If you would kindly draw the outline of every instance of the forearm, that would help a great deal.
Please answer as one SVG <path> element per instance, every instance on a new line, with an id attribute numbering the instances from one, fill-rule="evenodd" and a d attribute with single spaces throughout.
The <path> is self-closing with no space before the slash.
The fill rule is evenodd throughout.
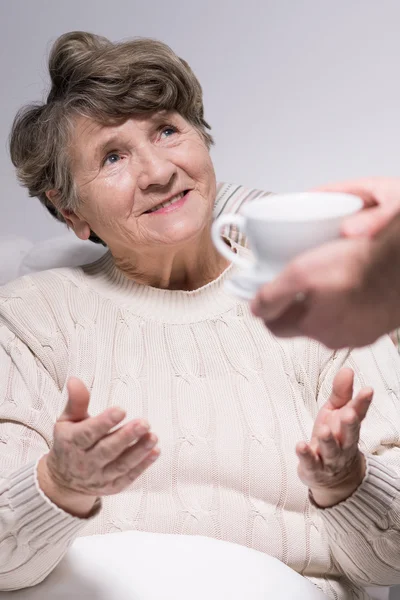
<path id="1" fill-rule="evenodd" d="M 371 253 L 371 262 L 365 277 L 366 285 L 366 292 L 375 301 L 373 318 L 378 321 L 382 321 L 382 328 L 381 335 L 385 333 L 389 333 L 400 326 L 400 215 L 397 215 L 389 224 L 375 239 L 373 243 L 373 249 Z M 365 326 L 370 326 L 366 321 Z"/>
<path id="2" fill-rule="evenodd" d="M 366 476 L 355 492 L 345 501 L 326 509 L 319 509 L 319 513 L 325 525 L 328 534 L 331 550 L 336 561 L 345 574 L 360 585 L 394 585 L 400 583 L 400 475 L 392 468 L 386 465 L 384 459 L 368 455 Z"/>
<path id="3" fill-rule="evenodd" d="M 15 472 L 0 484 L 1 529 L 0 534 L 0 590 L 13 590 L 31 586 L 40 582 L 50 573 L 62 558 L 70 545 L 86 522 L 65 512 L 51 502 L 39 488 L 36 476 L 36 464 L 32 463 Z"/>

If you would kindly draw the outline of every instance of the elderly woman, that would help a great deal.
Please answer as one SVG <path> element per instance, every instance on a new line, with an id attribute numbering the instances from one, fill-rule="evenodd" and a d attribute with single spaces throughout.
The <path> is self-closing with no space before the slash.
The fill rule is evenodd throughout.
<path id="1" fill-rule="evenodd" d="M 103 243 L 109 250 L 102 259 L 86 267 L 52 270 L 18 280 L 0 289 L 0 445 L 1 449 L 0 522 L 0 589 L 11 590 L 37 584 L 51 572 L 77 536 L 126 530 L 204 535 L 252 547 L 280 559 L 336 599 L 367 598 L 361 586 L 400 583 L 400 452 L 399 358 L 388 338 L 365 350 L 332 352 L 310 340 L 278 341 L 251 314 L 247 305 L 224 292 L 224 283 L 233 269 L 213 248 L 210 235 L 213 211 L 238 210 L 241 203 L 255 197 L 229 185 L 217 188 L 209 147 L 212 142 L 203 113 L 201 87 L 187 64 L 162 43 L 143 39 L 117 44 L 88 33 L 70 33 L 59 38 L 52 51 L 49 64 L 52 86 L 46 104 L 28 107 L 16 117 L 11 137 L 11 155 L 22 183 L 60 220 L 66 222 L 79 238 Z M 245 243 L 232 232 L 226 241 L 243 253 Z M 354 371 L 357 393 L 352 393 Z"/>

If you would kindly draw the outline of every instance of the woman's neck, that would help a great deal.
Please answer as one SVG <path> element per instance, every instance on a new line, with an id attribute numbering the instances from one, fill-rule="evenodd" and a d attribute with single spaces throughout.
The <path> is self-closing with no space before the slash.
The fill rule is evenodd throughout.
<path id="1" fill-rule="evenodd" d="M 114 251 L 110 248 L 115 264 L 124 275 L 140 284 L 162 289 L 191 291 L 200 288 L 217 278 L 228 266 L 229 262 L 218 253 L 213 244 L 208 230 L 207 234 L 179 248 L 169 248 L 164 245 L 156 248 L 147 249 L 140 253 L 136 250 L 131 253 Z"/>

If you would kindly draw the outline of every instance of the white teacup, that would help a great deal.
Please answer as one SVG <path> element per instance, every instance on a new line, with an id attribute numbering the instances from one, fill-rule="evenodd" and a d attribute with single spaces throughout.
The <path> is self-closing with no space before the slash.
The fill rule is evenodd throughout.
<path id="1" fill-rule="evenodd" d="M 278 275 L 291 260 L 300 253 L 340 237 L 340 228 L 343 218 L 360 210 L 363 204 L 360 198 L 351 194 L 322 192 L 305 192 L 273 195 L 248 203 L 240 214 L 224 214 L 217 218 L 212 227 L 212 237 L 216 247 L 222 255 L 241 268 L 258 274 L 257 279 L 267 281 Z M 221 230 L 227 226 L 235 226 L 247 236 L 250 248 L 254 255 L 255 261 L 250 260 L 234 252 L 221 237 Z"/>

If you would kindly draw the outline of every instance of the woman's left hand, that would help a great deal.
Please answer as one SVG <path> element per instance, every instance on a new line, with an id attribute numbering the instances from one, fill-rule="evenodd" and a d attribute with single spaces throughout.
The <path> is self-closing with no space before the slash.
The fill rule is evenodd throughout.
<path id="1" fill-rule="evenodd" d="M 373 397 L 373 389 L 364 387 L 353 399 L 353 389 L 354 373 L 350 368 L 342 368 L 334 379 L 332 393 L 329 399 L 319 412 L 317 416 L 309 443 L 300 442 L 295 449 L 299 460 L 298 474 L 303 483 L 309 487 L 313 498 L 317 505 L 324 508 L 335 505 L 349 497 L 360 485 L 365 475 L 365 459 L 358 446 L 361 423 L 365 417 Z"/>

